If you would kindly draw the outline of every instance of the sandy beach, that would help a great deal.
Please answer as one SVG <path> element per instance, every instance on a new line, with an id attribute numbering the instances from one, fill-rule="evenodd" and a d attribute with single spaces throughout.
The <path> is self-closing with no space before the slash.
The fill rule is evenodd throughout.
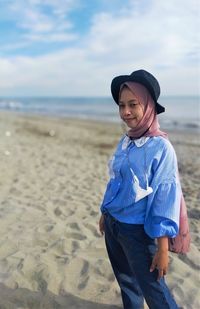
<path id="1" fill-rule="evenodd" d="M 120 125 L 90 121 L 67 119 L 56 119 L 45 117 L 17 115 L 13 113 L 3 112 L 0 116 L 0 192 L 0 309 L 51 309 L 55 308 L 62 309 L 118 309 L 122 308 L 120 293 L 108 260 L 104 244 L 104 239 L 98 231 L 98 222 L 100 214 L 99 208 L 108 178 L 107 169 L 107 162 L 113 151 L 122 133 Z M 200 302 L 198 298 L 200 283 L 200 260 L 199 256 L 200 242 L 200 202 L 199 184 L 200 174 L 200 144 L 199 135 L 185 132 L 170 132 L 169 137 L 175 148 L 179 163 L 179 168 L 183 191 L 187 205 L 192 239 L 191 250 L 186 256 L 182 256 L 170 253 L 170 265 L 167 281 L 179 305 L 185 309 L 200 309 Z"/>

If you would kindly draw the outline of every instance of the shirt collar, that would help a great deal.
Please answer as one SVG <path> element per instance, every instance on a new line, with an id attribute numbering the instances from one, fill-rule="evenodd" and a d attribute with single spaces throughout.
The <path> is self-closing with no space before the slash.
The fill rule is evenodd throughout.
<path id="1" fill-rule="evenodd" d="M 143 136 L 140 138 L 133 140 L 131 139 L 126 135 L 124 139 L 123 138 L 122 146 L 122 150 L 125 150 L 131 142 L 136 143 L 134 144 L 138 147 L 141 147 L 147 142 L 150 137 L 144 136 Z"/>
<path id="2" fill-rule="evenodd" d="M 133 141 L 137 147 L 141 147 L 148 141 L 150 137 L 144 136 L 142 136 L 142 137 L 138 139 L 134 139 Z"/>

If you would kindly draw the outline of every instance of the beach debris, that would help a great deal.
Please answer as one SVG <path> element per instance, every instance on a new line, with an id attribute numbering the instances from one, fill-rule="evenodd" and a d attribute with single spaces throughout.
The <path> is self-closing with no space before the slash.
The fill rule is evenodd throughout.
<path id="1" fill-rule="evenodd" d="M 11 154 L 10 151 L 6 150 L 5 149 L 4 153 L 7 157 L 8 156 Z"/>
<path id="2" fill-rule="evenodd" d="M 55 132 L 56 133 L 52 128 L 51 130 L 48 131 L 50 132 L 48 132 L 51 137 L 55 136 Z"/>
<path id="3" fill-rule="evenodd" d="M 8 138 L 9 137 L 11 136 L 11 132 L 10 131 L 6 131 L 5 134 Z"/>

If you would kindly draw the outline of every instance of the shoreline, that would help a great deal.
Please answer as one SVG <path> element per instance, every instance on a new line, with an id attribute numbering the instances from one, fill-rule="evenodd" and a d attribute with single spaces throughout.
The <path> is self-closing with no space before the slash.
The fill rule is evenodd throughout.
<path id="1" fill-rule="evenodd" d="M 99 117 L 90 116 L 85 116 L 81 117 L 80 115 L 76 117 L 71 115 L 62 114 L 58 115 L 59 114 L 55 115 L 48 113 L 42 113 L 44 114 L 33 112 L 24 112 L 4 110 L 0 110 L 0 114 L 10 115 L 14 115 L 17 117 L 24 117 L 38 119 L 57 120 L 67 120 L 80 121 L 93 122 L 101 124 L 103 123 L 108 124 L 119 125 L 121 124 L 121 120 L 116 118 L 116 116 L 111 120 L 112 119 L 107 119 Z M 161 129 L 165 130 L 168 132 L 175 132 L 195 134 L 200 134 L 200 126 L 198 125 L 196 119 L 194 124 L 193 122 L 192 124 L 191 120 L 187 120 L 185 119 L 186 122 L 180 122 L 180 120 L 172 120 L 166 122 L 162 120 L 162 115 L 159 121 L 161 125 Z"/>
<path id="2" fill-rule="evenodd" d="M 107 256 L 103 238 L 98 231 L 99 208 L 108 178 L 107 171 L 107 162 L 123 132 L 121 126 L 114 123 L 101 122 L 76 119 L 35 116 L 22 116 L 17 113 L 3 112 L 0 116 L 1 139 L 0 148 L 0 170 L 1 174 L 0 185 L 1 189 L 0 202 L 0 231 L 1 235 L 0 258 L 0 307 L 7 309 L 24 308 L 35 309 L 42 305 L 47 309 L 55 308 L 55 303 L 62 309 L 76 309 L 87 304 L 88 308 L 120 308 L 121 301 L 118 287 L 113 275 Z M 185 257 L 170 253 L 170 267 L 167 281 L 179 305 L 186 309 L 192 309 L 200 307 L 199 299 L 197 299 L 199 282 L 198 274 L 199 268 L 200 231 L 199 222 L 200 211 L 199 207 L 200 151 L 199 135 L 193 133 L 169 131 L 169 138 L 176 150 L 179 166 L 181 182 L 187 205 L 192 239 L 191 251 Z"/>

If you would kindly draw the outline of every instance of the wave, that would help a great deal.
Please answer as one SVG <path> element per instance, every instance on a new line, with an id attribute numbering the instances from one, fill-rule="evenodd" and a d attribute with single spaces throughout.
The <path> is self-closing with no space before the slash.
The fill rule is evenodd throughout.
<path id="1" fill-rule="evenodd" d="M 22 102 L 14 101 L 15 100 L 11 101 L 6 101 L 7 100 L 3 101 L 0 101 L 0 109 L 11 110 L 19 110 L 23 108 L 23 104 Z"/>
<path id="2" fill-rule="evenodd" d="M 200 122 L 195 119 L 191 119 L 179 120 L 168 119 L 164 120 L 162 119 L 160 122 L 160 124 L 162 128 L 178 130 L 186 130 L 186 129 L 190 131 L 200 131 Z"/>
<path id="3" fill-rule="evenodd" d="M 3 99 L 0 98 L 0 110 L 3 110 L 19 112 L 25 114 L 31 114 L 61 117 L 66 117 L 84 119 L 88 119 L 100 121 L 114 122 L 119 123 L 120 119 L 118 115 L 118 109 L 115 103 L 113 107 L 113 102 L 108 98 L 27 98 L 15 99 L 11 98 Z M 200 123 L 197 111 L 198 111 L 197 101 L 191 101 L 196 105 L 190 109 L 194 112 L 189 114 L 186 108 L 183 107 L 189 104 L 186 100 L 185 104 L 182 108 L 173 113 L 167 112 L 158 116 L 162 128 L 178 130 L 185 130 L 183 129 L 198 131 L 200 130 Z M 168 105 L 172 104 L 170 99 Z"/>

